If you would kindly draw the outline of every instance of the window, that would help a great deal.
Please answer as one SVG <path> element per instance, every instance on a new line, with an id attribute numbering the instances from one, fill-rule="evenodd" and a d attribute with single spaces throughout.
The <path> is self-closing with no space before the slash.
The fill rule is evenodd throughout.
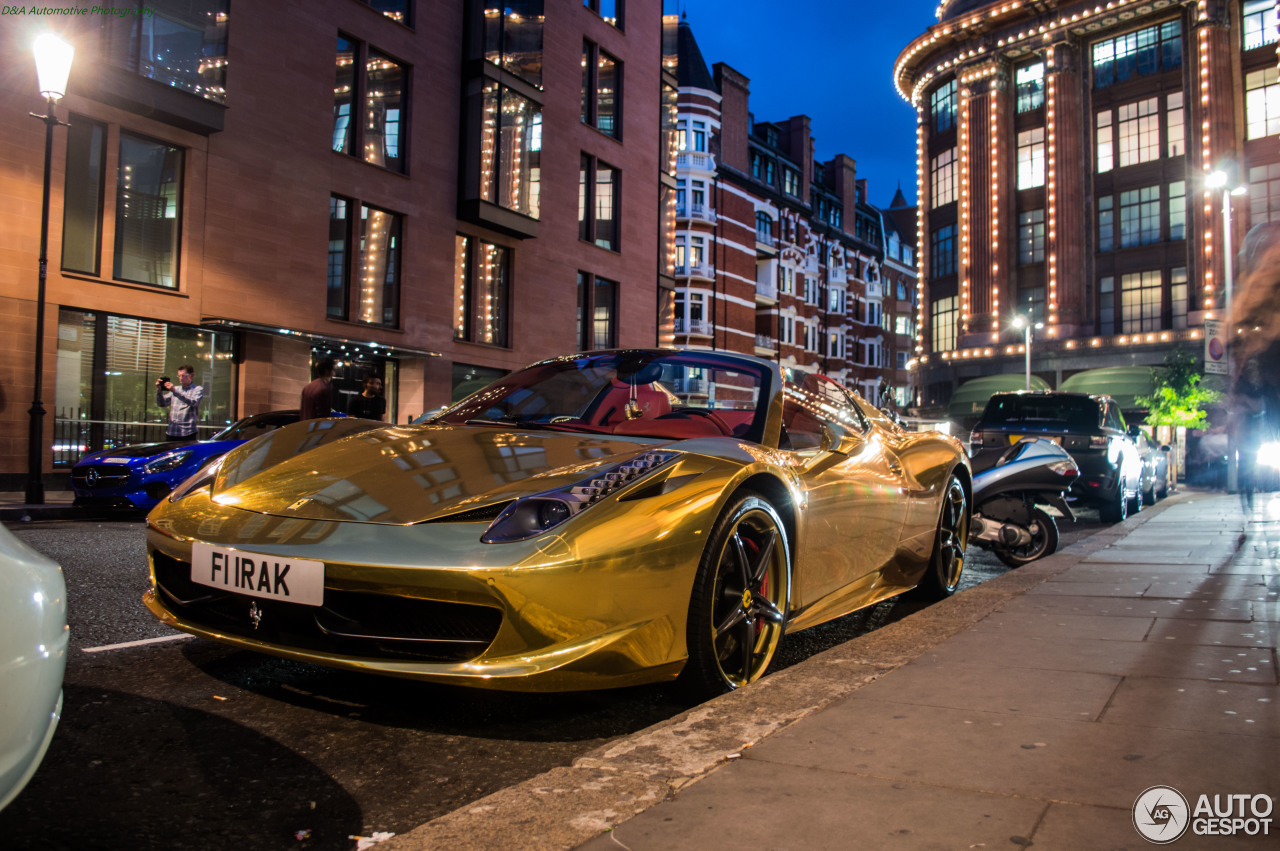
<path id="1" fill-rule="evenodd" d="M 894 332 L 899 335 L 905 335 L 910 336 L 915 334 L 915 322 L 909 314 L 899 314 L 894 317 Z"/>
<path id="2" fill-rule="evenodd" d="M 710 334 L 711 330 L 710 324 L 706 319 L 706 293 L 695 291 L 677 290 L 675 294 L 674 310 L 675 314 L 675 329 L 677 333 L 687 333 Z"/>
<path id="3" fill-rule="evenodd" d="M 608 23 L 619 29 L 623 29 L 623 16 L 625 5 L 625 0 L 584 0 L 584 6 L 595 12 Z"/>
<path id="4" fill-rule="evenodd" d="M 386 16 L 408 26 L 413 26 L 412 11 L 412 0 L 360 0 L 367 5 Z"/>
<path id="5" fill-rule="evenodd" d="M 794 295 L 795 291 L 795 271 L 792 267 L 779 265 L 779 285 L 778 289 L 781 294 Z"/>
<path id="6" fill-rule="evenodd" d="M 775 175 L 775 164 L 773 159 L 764 155 L 754 150 L 751 154 L 751 169 L 753 178 L 773 186 Z"/>
<path id="7" fill-rule="evenodd" d="M 1181 91 L 1168 94 L 1166 100 L 1167 132 L 1167 149 L 1166 156 L 1172 157 L 1185 155 L 1183 95 Z"/>
<path id="8" fill-rule="evenodd" d="M 955 159 L 956 149 L 952 148 L 940 154 L 932 160 L 931 171 L 932 206 L 936 207 L 951 203 L 956 200 L 956 164 Z"/>
<path id="9" fill-rule="evenodd" d="M 500 346 L 508 346 L 508 330 L 510 249 L 463 234 L 456 234 L 455 239 L 455 284 L 454 339 Z"/>
<path id="10" fill-rule="evenodd" d="M 1016 311 L 1025 316 L 1029 314 L 1032 322 L 1043 322 L 1045 318 L 1045 286 L 1019 286 L 1018 293 Z"/>
<path id="11" fill-rule="evenodd" d="M 773 221 L 767 213 L 760 211 L 756 213 L 756 241 L 758 242 L 772 245 L 774 241 L 773 238 Z"/>
<path id="12" fill-rule="evenodd" d="M 1251 226 L 1271 222 L 1280 222 L 1280 162 L 1266 165 L 1251 167 L 1249 171 L 1250 222 Z"/>
<path id="13" fill-rule="evenodd" d="M 1096 114 L 1096 133 L 1095 137 L 1096 147 L 1096 172 L 1103 173 L 1111 171 L 1114 166 L 1114 145 L 1112 123 L 1112 114 L 1110 109 Z"/>
<path id="14" fill-rule="evenodd" d="M 784 192 L 795 197 L 799 197 L 801 190 L 799 177 L 799 173 L 793 169 L 784 167 L 783 172 L 783 186 Z"/>
<path id="15" fill-rule="evenodd" d="M 956 85 L 954 79 L 944 84 L 934 91 L 931 96 L 931 111 L 933 118 L 933 131 L 939 133 L 952 129 L 955 125 L 956 105 Z"/>
<path id="16" fill-rule="evenodd" d="M 1273 63 L 1264 69 L 1250 72 L 1245 77 L 1245 101 L 1247 136 L 1248 140 L 1262 138 L 1280 133 L 1280 74 Z"/>
<path id="17" fill-rule="evenodd" d="M 1168 185 L 1168 240 L 1184 240 L 1186 235 L 1186 181 L 1174 181 Z"/>
<path id="18" fill-rule="evenodd" d="M 621 103 L 622 63 L 600 49 L 597 44 L 584 40 L 582 64 L 582 98 L 581 121 L 614 138 L 620 138 L 620 111 Z"/>
<path id="19" fill-rule="evenodd" d="M 1023 131 L 1018 134 L 1018 158 L 1017 189 L 1024 189 L 1045 186 L 1045 155 L 1044 128 L 1035 128 L 1030 130 Z"/>
<path id="20" fill-rule="evenodd" d="M 1024 212 L 1019 214 L 1019 264 L 1025 264 L 1043 262 L 1045 253 L 1045 217 L 1043 208 Z"/>
<path id="21" fill-rule="evenodd" d="M 600 247 L 615 251 L 620 251 L 619 228 L 618 224 L 620 171 L 593 158 L 585 155 L 581 158 L 579 204 L 579 235 L 582 240 L 591 242 Z"/>
<path id="22" fill-rule="evenodd" d="M 1121 331 L 1125 333 L 1160 330 L 1161 326 L 1160 320 L 1162 292 L 1161 271 L 1153 270 L 1123 275 L 1121 279 L 1122 321 Z"/>
<path id="23" fill-rule="evenodd" d="M 1171 328 L 1179 330 L 1187 328 L 1187 316 L 1189 304 L 1189 294 L 1186 267 L 1181 267 L 1171 270 Z"/>
<path id="24" fill-rule="evenodd" d="M 1141 101 L 1120 106 L 1118 110 L 1119 148 L 1119 167 L 1160 159 L 1159 119 L 1158 98 L 1150 98 Z"/>
<path id="25" fill-rule="evenodd" d="M 72 115 L 67 130 L 62 249 L 62 269 L 97 276 L 100 269 L 106 146 L 106 127 L 82 116 Z"/>
<path id="26" fill-rule="evenodd" d="M 781 315 L 779 321 L 779 325 L 780 343 L 789 345 L 793 345 L 795 341 L 795 317 L 791 315 Z"/>
<path id="27" fill-rule="evenodd" d="M 351 317 L 350 302 L 354 291 L 356 321 L 367 324 L 397 327 L 398 319 L 402 216 L 372 207 L 338 196 L 331 196 L 328 273 L 326 304 L 328 317 L 343 319 Z M 353 220 L 353 213 L 359 210 L 359 220 Z"/>
<path id="28" fill-rule="evenodd" d="M 1114 277 L 1107 276 L 1099 279 L 1099 297 L 1098 301 L 1099 307 L 1099 332 L 1103 334 L 1110 334 L 1114 332 L 1115 324 L 1115 308 Z"/>
<path id="29" fill-rule="evenodd" d="M 113 276 L 118 280 L 170 288 L 177 288 L 178 276 L 181 200 L 184 160 L 183 149 L 120 132 L 117 176 Z"/>
<path id="30" fill-rule="evenodd" d="M 405 66 L 355 40 L 340 35 L 337 40 L 334 105 L 333 150 L 400 173 L 405 171 L 404 145 L 407 122 L 404 110 L 408 101 L 406 87 L 408 72 Z"/>
<path id="31" fill-rule="evenodd" d="M 502 69 L 518 76 L 537 88 L 542 88 L 543 59 L 543 12 L 544 0 L 485 0 L 483 30 L 485 60 Z"/>
<path id="32" fill-rule="evenodd" d="M 659 162 L 660 168 L 670 175 L 675 175 L 677 161 L 677 143 L 679 123 L 678 118 L 678 92 L 676 87 L 663 81 L 661 92 L 661 130 L 660 141 L 661 145 Z"/>
<path id="33" fill-rule="evenodd" d="M 1016 109 L 1018 113 L 1028 112 L 1041 108 L 1044 104 L 1044 86 L 1045 66 L 1043 61 L 1018 68 L 1015 73 L 1016 93 Z"/>
<path id="34" fill-rule="evenodd" d="M 931 278 L 938 278 L 956 273 L 956 225 L 948 225 L 937 229 L 931 233 Z"/>
<path id="35" fill-rule="evenodd" d="M 1244 49 L 1248 50 L 1274 43 L 1278 40 L 1277 17 L 1276 3 L 1272 0 L 1245 0 L 1243 7 L 1243 39 Z"/>
<path id="36" fill-rule="evenodd" d="M 882 306 L 881 302 L 875 301 L 868 301 L 866 304 L 866 311 L 865 322 L 869 325 L 880 325 L 882 320 Z"/>
<path id="37" fill-rule="evenodd" d="M 1101 252 L 1114 250 L 1114 196 L 1099 196 L 1098 203 L 1098 249 Z"/>
<path id="38" fill-rule="evenodd" d="M 542 106 L 494 82 L 487 82 L 482 89 L 483 127 L 481 137 L 480 196 L 483 200 L 535 219 L 540 218 L 540 162 L 542 135 Z"/>
<path id="39" fill-rule="evenodd" d="M 707 130 L 706 122 L 702 120 L 687 119 L 680 122 L 677 132 L 677 144 L 679 149 L 685 151 L 706 152 Z"/>
<path id="40" fill-rule="evenodd" d="M 1125 191 L 1120 194 L 1120 244 L 1122 248 L 1149 244 L 1160 241 L 1160 195 L 1158 185 Z"/>
<path id="41" fill-rule="evenodd" d="M 816 277 L 811 276 L 803 276 L 803 298 L 806 303 L 812 305 L 817 305 L 819 302 L 819 286 Z"/>
<path id="42" fill-rule="evenodd" d="M 932 351 L 937 352 L 950 351 L 955 349 L 958 312 L 956 295 L 936 300 L 931 304 L 932 326 Z"/>
<path id="43" fill-rule="evenodd" d="M 578 275 L 578 295 L 577 338 L 579 349 L 584 350 L 615 348 L 617 344 L 616 322 L 618 283 L 580 271 Z"/>
<path id="44" fill-rule="evenodd" d="M 226 103 L 225 77 L 227 66 L 227 0 L 187 0 L 183 2 L 134 2 L 130 0 L 119 0 L 106 5 L 108 17 L 102 19 L 102 54 L 111 65 L 218 103 Z"/>
<path id="45" fill-rule="evenodd" d="M 1093 88 L 1100 89 L 1139 76 L 1167 71 L 1181 67 L 1182 57 L 1182 33 L 1180 20 L 1174 20 L 1095 43 L 1092 50 Z"/>
<path id="46" fill-rule="evenodd" d="M 692 272 L 700 272 L 705 265 L 705 237 L 682 233 L 677 236 L 676 249 L 676 258 L 677 274 L 688 275 Z"/>

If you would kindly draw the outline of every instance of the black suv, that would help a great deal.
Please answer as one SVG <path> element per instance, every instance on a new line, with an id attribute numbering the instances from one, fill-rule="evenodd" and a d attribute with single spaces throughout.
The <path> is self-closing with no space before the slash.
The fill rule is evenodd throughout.
<path id="1" fill-rule="evenodd" d="M 991 397 L 971 435 L 971 454 L 975 472 L 990 467 L 1003 451 L 1024 436 L 1046 437 L 1058 443 L 1072 456 L 1081 471 L 1069 494 L 1081 504 L 1097 507 L 1103 522 L 1118 522 L 1142 507 L 1143 461 L 1135 442 L 1128 433 L 1117 403 L 1110 396 L 1048 391 L 996 393 Z"/>

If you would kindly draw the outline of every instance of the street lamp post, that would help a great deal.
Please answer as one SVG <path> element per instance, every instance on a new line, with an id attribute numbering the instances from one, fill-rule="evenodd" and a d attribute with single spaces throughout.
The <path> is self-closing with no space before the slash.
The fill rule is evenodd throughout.
<path id="1" fill-rule="evenodd" d="M 1224 170 L 1216 170 L 1206 177 L 1206 186 L 1222 189 L 1223 227 L 1224 298 L 1225 333 L 1228 352 L 1226 359 L 1228 387 L 1234 371 L 1231 349 L 1234 342 L 1234 331 L 1231 325 L 1231 317 L 1233 286 L 1233 257 L 1231 214 L 1232 196 L 1245 194 L 1248 190 L 1247 186 L 1232 186 L 1229 174 Z M 1238 491 L 1238 467 L 1237 450 L 1234 437 L 1229 429 L 1228 436 L 1227 479 L 1226 486 L 1229 493 Z"/>
<path id="2" fill-rule="evenodd" d="M 1025 389 L 1030 392 L 1031 386 L 1031 352 L 1032 328 L 1041 329 L 1045 326 L 1042 322 L 1037 322 L 1033 325 L 1030 319 L 1020 314 L 1016 314 L 1011 325 L 1016 329 L 1022 329 L 1024 334 L 1025 368 Z"/>
<path id="3" fill-rule="evenodd" d="M 40 92 L 47 102 L 45 115 L 30 114 L 45 123 L 45 149 L 44 153 L 42 211 L 38 266 L 39 265 L 34 349 L 33 400 L 29 411 L 28 478 L 25 490 L 25 503 L 40 504 L 45 500 L 42 472 L 44 407 L 42 400 L 44 314 L 45 314 L 52 147 L 54 127 L 62 123 L 56 117 L 56 104 L 64 96 L 75 48 L 47 32 L 36 38 L 33 47 Z"/>

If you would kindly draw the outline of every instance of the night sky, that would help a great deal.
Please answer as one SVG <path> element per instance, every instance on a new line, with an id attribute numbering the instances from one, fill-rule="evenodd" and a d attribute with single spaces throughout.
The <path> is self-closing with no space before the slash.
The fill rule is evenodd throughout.
<path id="1" fill-rule="evenodd" d="M 915 112 L 897 93 L 892 81 L 893 64 L 901 51 L 935 22 L 936 0 L 665 0 L 666 13 L 684 12 L 709 68 L 722 61 L 750 79 L 750 108 L 757 121 L 780 121 L 801 113 L 810 116 L 817 157 L 823 162 L 842 152 L 856 160 L 858 178 L 869 178 L 868 201 L 880 207 L 888 206 L 899 183 L 909 203 L 915 203 Z"/>

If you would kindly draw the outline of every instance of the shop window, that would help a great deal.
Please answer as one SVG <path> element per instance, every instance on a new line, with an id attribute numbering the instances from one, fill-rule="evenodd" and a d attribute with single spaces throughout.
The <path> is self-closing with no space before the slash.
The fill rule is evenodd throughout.
<path id="1" fill-rule="evenodd" d="M 407 160 L 405 148 L 407 121 L 406 116 L 408 67 L 354 39 L 339 35 L 337 39 L 334 99 L 333 150 L 399 173 L 405 173 Z"/>
<path id="2" fill-rule="evenodd" d="M 455 241 L 454 339 L 500 346 L 509 346 L 509 314 L 511 254 L 510 249 L 465 234 L 456 234 Z"/>

